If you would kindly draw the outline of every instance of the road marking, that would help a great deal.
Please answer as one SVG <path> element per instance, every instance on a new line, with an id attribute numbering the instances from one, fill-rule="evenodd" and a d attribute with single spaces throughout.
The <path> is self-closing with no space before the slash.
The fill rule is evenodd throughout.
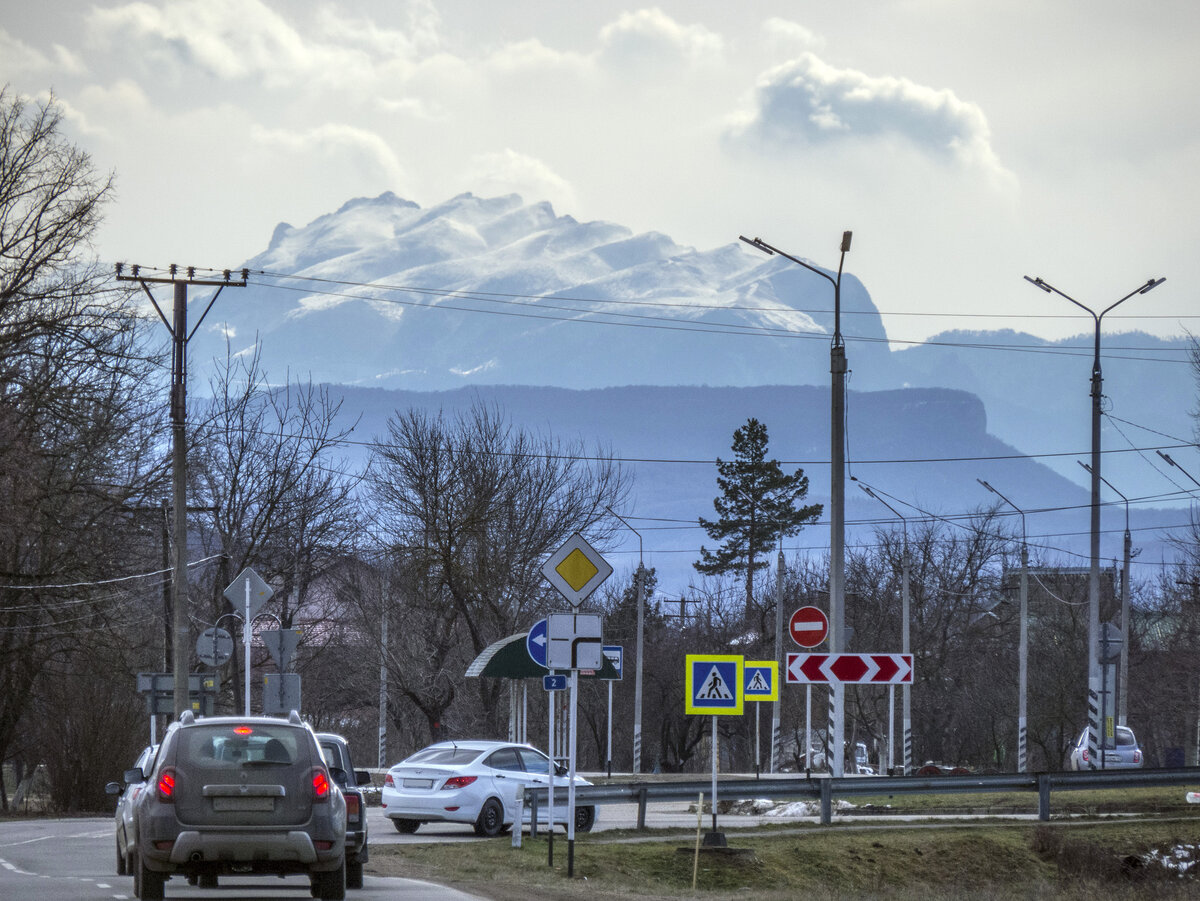
<path id="1" fill-rule="evenodd" d="M 37 874 L 19 869 L 18 867 L 5 860 L 0 859 L 0 866 L 9 871 L 19 875 L 32 876 L 36 876 Z"/>

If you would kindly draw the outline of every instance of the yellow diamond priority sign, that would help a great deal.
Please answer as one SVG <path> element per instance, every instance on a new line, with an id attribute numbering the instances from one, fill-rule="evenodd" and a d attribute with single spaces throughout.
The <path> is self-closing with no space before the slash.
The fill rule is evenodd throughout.
<path id="1" fill-rule="evenodd" d="M 591 547 L 579 533 L 575 533 L 562 547 L 552 555 L 542 567 L 542 573 L 572 606 L 578 606 L 612 574 L 612 568 L 597 551 Z"/>

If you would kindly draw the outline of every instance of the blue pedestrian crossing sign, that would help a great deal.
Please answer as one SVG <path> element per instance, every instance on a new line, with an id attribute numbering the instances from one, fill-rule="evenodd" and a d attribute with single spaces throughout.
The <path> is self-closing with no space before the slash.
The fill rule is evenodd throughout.
<path id="1" fill-rule="evenodd" d="M 686 683 L 685 714 L 710 715 L 741 715 L 743 711 L 743 657 L 739 655 L 714 655 L 690 654 L 686 657 L 685 679 Z"/>
<path id="2" fill-rule="evenodd" d="M 746 702 L 772 702 L 778 700 L 778 672 L 779 666 L 776 661 L 745 661 L 743 669 L 743 694 Z"/>

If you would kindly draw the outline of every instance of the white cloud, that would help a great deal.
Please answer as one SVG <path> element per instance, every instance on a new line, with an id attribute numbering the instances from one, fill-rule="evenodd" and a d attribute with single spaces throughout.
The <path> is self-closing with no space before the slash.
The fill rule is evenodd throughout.
<path id="1" fill-rule="evenodd" d="M 720 61 L 724 51 L 724 42 L 721 36 L 701 25 L 682 25 L 656 8 L 622 13 L 617 20 L 601 29 L 599 59 L 606 68 L 626 74 L 644 74 L 648 71 L 685 66 L 712 64 Z"/>
<path id="2" fill-rule="evenodd" d="M 323 85 L 360 85 L 372 79 L 389 58 L 400 59 L 414 52 L 412 42 L 399 32 L 379 30 L 324 12 L 319 18 L 323 27 L 314 29 L 315 39 L 302 34 L 296 24 L 258 0 L 177 0 L 161 5 L 139 2 L 92 10 L 89 22 L 99 39 L 138 45 L 135 55 L 175 76 L 199 72 L 227 82 L 255 80 L 270 88 Z"/>
<path id="3" fill-rule="evenodd" d="M 281 169 L 302 180 L 318 176 L 322 183 L 338 181 L 344 175 L 367 191 L 400 188 L 408 181 L 404 168 L 386 141 L 375 132 L 353 126 L 331 123 L 304 130 L 271 129 L 256 125 L 250 128 L 251 145 L 257 157 L 269 159 L 264 169 Z M 263 165 L 256 161 L 256 171 Z"/>
<path id="4" fill-rule="evenodd" d="M 559 213 L 576 209 L 576 197 L 572 186 L 541 160 L 516 152 L 510 148 L 503 151 L 480 154 L 473 158 L 463 177 L 463 183 L 473 192 L 483 196 L 491 196 L 517 193 L 527 200 L 548 200 Z"/>
<path id="5" fill-rule="evenodd" d="M 52 70 L 54 64 L 44 53 L 13 36 L 0 27 L 0 65 L 5 80 L 19 74 L 40 75 Z"/>
<path id="6" fill-rule="evenodd" d="M 825 39 L 799 23 L 778 17 L 771 17 L 764 22 L 763 29 L 769 45 L 788 52 L 789 57 L 794 56 L 796 53 L 824 46 Z"/>
<path id="7" fill-rule="evenodd" d="M 798 142 L 817 145 L 840 141 L 901 138 L 930 155 L 949 159 L 1004 182 L 1011 178 L 992 149 L 987 119 L 978 105 L 961 100 L 951 90 L 930 88 L 905 78 L 871 76 L 856 70 L 834 68 L 811 53 L 807 53 L 764 74 L 757 86 L 753 109 L 735 120 L 727 134 L 733 141 L 765 149 L 794 148 Z"/>

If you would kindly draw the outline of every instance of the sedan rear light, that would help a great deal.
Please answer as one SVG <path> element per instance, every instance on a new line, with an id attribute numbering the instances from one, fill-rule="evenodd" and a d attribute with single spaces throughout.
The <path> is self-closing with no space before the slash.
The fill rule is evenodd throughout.
<path id="1" fill-rule="evenodd" d="M 460 776 L 456 777 L 452 777 L 446 780 L 442 787 L 443 790 L 450 790 L 463 788 L 473 783 L 478 779 L 474 776 Z"/>
<path id="2" fill-rule="evenodd" d="M 1133 757 L 1133 761 L 1135 765 L 1140 765 L 1142 762 L 1142 754 L 1139 748 L 1134 751 Z"/>
<path id="3" fill-rule="evenodd" d="M 388 773 L 385 778 L 384 783 L 385 787 L 395 787 L 395 783 L 391 773 Z"/>
<path id="4" fill-rule="evenodd" d="M 160 802 L 167 803 L 174 803 L 175 799 L 176 775 L 176 770 L 172 767 L 166 767 L 160 774 L 156 784 L 157 795 Z"/>
<path id="5" fill-rule="evenodd" d="M 327 771 L 322 767 L 314 767 L 311 774 L 311 782 L 314 801 L 319 802 L 325 802 L 330 799 L 331 789 L 331 784 Z"/>

